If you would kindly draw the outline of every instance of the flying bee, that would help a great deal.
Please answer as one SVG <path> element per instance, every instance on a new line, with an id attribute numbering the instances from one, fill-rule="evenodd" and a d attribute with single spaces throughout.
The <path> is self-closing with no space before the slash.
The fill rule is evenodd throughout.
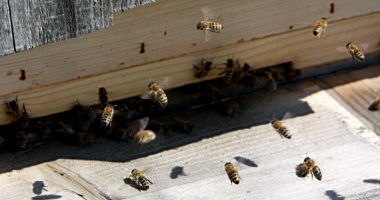
<path id="1" fill-rule="evenodd" d="M 296 166 L 296 175 L 300 177 L 306 177 L 309 173 L 320 181 L 322 180 L 322 175 L 321 171 L 319 167 L 314 160 L 309 157 L 304 158 L 304 162 Z"/>
<path id="2" fill-rule="evenodd" d="M 208 19 L 212 17 L 212 15 L 209 8 L 203 7 L 201 10 L 203 14 L 203 20 L 197 23 L 196 28 L 199 30 L 205 31 L 205 41 L 207 42 L 209 39 L 209 32 L 220 33 L 223 28 L 223 26 L 221 23 L 214 21 Z"/>
<path id="3" fill-rule="evenodd" d="M 316 39 L 320 39 L 320 38 L 325 36 L 327 25 L 328 27 L 328 23 L 326 18 L 320 18 L 322 19 L 318 19 L 315 23 L 314 27 L 313 28 L 313 34 L 318 38 Z"/>
<path id="4" fill-rule="evenodd" d="M 285 126 L 281 120 L 273 119 L 271 122 L 272 127 L 282 136 L 288 139 L 291 139 L 292 136 L 291 136 L 290 132 L 286 126 Z M 285 119 L 291 117 L 291 115 L 288 111 L 284 116 L 283 119 Z"/>
<path id="5" fill-rule="evenodd" d="M 173 130 L 176 131 L 180 132 L 191 133 L 194 127 L 194 123 L 191 121 L 187 119 L 185 119 L 178 117 L 174 117 L 174 121 L 172 127 Z"/>
<path id="6" fill-rule="evenodd" d="M 376 100 L 368 107 L 368 110 L 373 111 L 378 111 L 380 108 L 380 98 Z"/>
<path id="7" fill-rule="evenodd" d="M 143 130 L 141 131 L 140 131 L 134 136 L 135 140 L 137 143 L 137 144 L 141 145 L 146 144 L 153 141 L 154 139 L 155 141 L 156 136 L 155 132 L 154 132 L 150 130 Z"/>
<path id="8" fill-rule="evenodd" d="M 352 58 L 354 61 L 363 62 L 365 61 L 365 55 L 362 49 L 364 50 L 368 48 L 368 44 L 365 43 L 363 44 L 358 45 L 351 42 L 347 42 L 349 43 L 346 43 L 345 47 L 339 47 L 338 46 L 337 51 L 344 52 L 348 51 L 352 57 Z"/>
<path id="9" fill-rule="evenodd" d="M 144 99 L 150 98 L 157 102 L 161 107 L 163 109 L 167 106 L 168 102 L 168 98 L 165 92 L 157 82 L 156 82 L 153 81 L 148 84 L 149 91 L 148 96 L 142 96 L 143 100 Z M 167 82 L 167 79 L 166 80 Z"/>
<path id="10" fill-rule="evenodd" d="M 144 190 L 145 190 L 149 189 L 149 185 L 153 184 L 153 182 L 152 182 L 144 176 L 143 172 L 137 169 L 133 169 L 131 172 L 130 178 L 132 178 L 139 187 L 139 191 Z"/>
<path id="11" fill-rule="evenodd" d="M 225 66 L 225 67 L 223 71 L 218 74 L 220 75 L 224 75 L 224 78 L 225 82 L 231 82 L 232 79 L 234 74 L 235 66 L 235 61 L 232 59 L 227 59 L 227 61 L 225 64 L 224 62 Z"/>
<path id="12" fill-rule="evenodd" d="M 225 166 L 225 170 L 231 183 L 232 185 L 232 183 L 239 184 L 241 178 L 236 168 L 231 162 L 226 162 L 224 166 Z"/>
<path id="13" fill-rule="evenodd" d="M 203 78 L 207 76 L 209 72 L 212 68 L 213 63 L 211 62 L 213 61 L 204 61 L 204 59 L 202 59 L 200 65 L 201 66 L 193 65 L 194 72 L 194 76 L 197 78 Z"/>

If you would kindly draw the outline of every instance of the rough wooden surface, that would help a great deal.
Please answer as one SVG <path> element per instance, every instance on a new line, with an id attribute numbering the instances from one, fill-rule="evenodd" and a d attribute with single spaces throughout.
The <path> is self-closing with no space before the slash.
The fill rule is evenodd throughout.
<path id="1" fill-rule="evenodd" d="M 213 58 L 215 63 L 223 64 L 226 58 L 231 56 L 247 62 L 257 68 L 285 62 L 292 61 L 297 68 L 303 68 L 350 57 L 349 52 L 337 52 L 336 47 L 344 46 L 348 31 L 350 36 L 361 43 L 367 43 L 370 47 L 364 52 L 369 53 L 379 50 L 378 41 L 378 34 L 380 30 L 380 13 L 372 14 L 350 19 L 339 21 L 332 23 L 328 38 L 321 40 L 316 40 L 312 35 L 309 28 L 294 31 L 278 35 L 243 42 L 173 58 L 132 67 L 125 67 L 132 63 L 147 59 L 146 54 L 152 59 L 157 55 L 148 52 L 150 47 L 146 46 L 146 53 L 141 55 L 134 60 L 128 57 L 134 54 L 140 54 L 137 45 L 131 54 L 123 54 L 121 49 L 113 52 L 112 48 L 108 51 L 104 51 L 93 54 L 89 51 L 99 51 L 93 48 L 78 47 L 75 40 L 81 40 L 80 38 L 65 42 L 59 45 L 67 52 L 58 53 L 63 49 L 54 50 L 45 46 L 26 53 L 25 57 L 11 56 L 0 60 L 1 67 L 0 72 L 0 84 L 13 86 L 0 88 L 0 101 L 8 101 L 18 96 L 19 101 L 26 104 L 28 111 L 33 118 L 63 111 L 71 108 L 76 99 L 86 105 L 97 103 L 97 87 L 105 86 L 110 93 L 108 98 L 115 100 L 142 94 L 146 91 L 149 80 L 161 81 L 166 77 L 170 79 L 169 88 L 202 81 L 194 78 L 192 64 L 199 62 L 200 58 L 205 57 Z M 121 27 L 116 24 L 111 29 L 89 35 L 93 42 L 104 40 L 96 37 L 102 36 L 105 32 L 116 30 Z M 4 114 L 4 107 L 0 107 L 0 124 L 9 123 L 10 118 Z M 25 69 L 27 78 L 23 81 L 19 80 L 19 69 Z M 218 71 L 214 70 L 206 79 L 212 79 L 218 77 Z M 112 63 L 109 67 L 110 72 L 104 73 L 106 63 Z M 75 44 L 75 50 L 69 51 L 70 46 Z M 124 40 L 113 41 L 121 44 Z M 99 59 L 91 59 L 95 55 Z M 74 53 L 79 55 L 71 57 Z M 30 60 L 35 60 L 32 65 Z M 88 43 L 89 46 L 95 43 Z M 109 48 L 103 46 L 99 48 Z"/>
<path id="2" fill-rule="evenodd" d="M 178 112 L 183 116 L 190 117 L 197 123 L 194 132 L 190 135 L 180 134 L 158 135 L 157 140 L 147 146 L 139 147 L 133 144 L 101 140 L 93 148 L 83 149 L 55 144 L 46 145 L 26 154 L 0 154 L 2 160 L 0 182 L 3 186 L 0 193 L 1 199 L 24 199 L 50 197 L 65 199 L 103 199 L 107 197 L 114 199 L 252 199 L 349 199 L 376 199 L 380 197 L 378 185 L 380 169 L 380 138 L 364 123 L 359 120 L 325 90 L 321 90 L 312 80 L 298 85 L 291 85 L 276 92 L 261 92 L 239 99 L 243 110 L 233 118 L 221 116 L 215 108 L 207 108 Z M 323 180 L 320 182 L 310 177 L 300 178 L 295 176 L 294 167 L 303 160 L 306 155 L 316 159 L 323 173 Z M 154 182 L 148 191 L 139 191 L 126 184 L 124 180 L 132 168 L 148 169 L 146 176 Z M 268 122 L 273 116 L 280 117 L 286 112 L 292 112 L 293 118 L 283 120 L 293 135 L 291 140 L 283 139 L 276 133 Z M 223 162 L 231 161 L 236 164 L 242 177 L 240 185 L 231 185 L 223 169 Z M 257 166 L 251 167 L 235 160 L 236 155 L 252 160 Z M 183 167 L 184 174 L 174 178 L 170 176 L 177 167 Z M 36 194 L 37 181 L 42 181 L 45 186 L 44 190 Z"/>
<path id="3" fill-rule="evenodd" d="M 331 78 L 325 78 L 318 81 L 318 82 L 321 87 L 330 88 L 329 93 L 333 96 L 351 111 L 354 113 L 357 113 L 357 117 L 366 122 L 367 126 L 370 127 L 378 133 L 380 133 L 380 112 L 370 112 L 368 109 L 369 105 L 375 101 L 376 99 L 380 98 L 380 66 L 376 66 L 368 68 L 358 71 L 354 71 L 343 74 L 335 75 Z"/>
<path id="4" fill-rule="evenodd" d="M 76 0 L 64 1 L 21 0 L 17 1 L 5 0 L 1 3 L 2 29 L 2 43 L 4 43 L 0 49 L 0 56 L 9 54 L 15 51 L 17 52 L 36 47 L 42 45 L 51 43 L 86 34 L 104 28 L 111 26 L 113 17 L 111 0 L 102 0 L 95 4 L 91 1 Z"/>
<path id="5" fill-rule="evenodd" d="M 143 5 L 156 2 L 158 0 L 112 0 L 113 6 L 113 10 L 114 12 L 121 11 L 125 11 L 129 9 L 133 8 L 137 6 Z"/>

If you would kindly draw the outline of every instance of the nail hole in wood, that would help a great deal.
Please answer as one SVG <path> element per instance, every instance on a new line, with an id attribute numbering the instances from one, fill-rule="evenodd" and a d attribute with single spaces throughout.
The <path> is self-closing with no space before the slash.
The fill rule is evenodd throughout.
<path id="1" fill-rule="evenodd" d="M 141 43 L 140 48 L 140 54 L 146 53 L 145 52 L 145 43 Z"/>
<path id="2" fill-rule="evenodd" d="M 335 11 L 335 5 L 336 4 L 332 3 L 330 5 L 330 12 L 332 15 Z"/>
<path id="3" fill-rule="evenodd" d="M 20 71 L 20 75 L 19 80 L 25 80 L 26 78 L 26 73 L 24 69 L 21 69 Z"/>
<path id="4" fill-rule="evenodd" d="M 289 30 L 292 30 L 293 28 L 293 26 L 291 24 L 289 27 Z"/>

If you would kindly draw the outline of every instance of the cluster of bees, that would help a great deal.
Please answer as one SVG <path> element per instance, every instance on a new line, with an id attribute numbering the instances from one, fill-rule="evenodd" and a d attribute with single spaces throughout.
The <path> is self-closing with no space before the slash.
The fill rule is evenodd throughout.
<path id="1" fill-rule="evenodd" d="M 5 103 L 8 113 L 16 122 L 12 128 L 15 132 L 15 140 L 18 148 L 25 149 L 50 138 L 56 133 L 63 139 L 71 141 L 81 146 L 88 146 L 94 144 L 96 132 L 118 140 L 126 140 L 133 139 L 136 143 L 141 145 L 149 143 L 156 139 L 156 132 L 165 133 L 171 130 L 189 133 L 193 130 L 194 124 L 189 120 L 178 117 L 173 118 L 170 123 L 165 123 L 158 120 L 150 120 L 146 115 L 162 111 L 168 106 L 168 96 L 158 82 L 149 82 L 148 87 L 148 92 L 139 98 L 120 105 L 114 105 L 109 102 L 107 90 L 103 87 L 98 88 L 98 106 L 83 106 L 78 101 L 70 112 L 72 117 L 57 122 L 53 120 L 31 120 L 24 104 L 20 109 L 17 98 Z M 217 68 L 211 60 L 201 59 L 200 64 L 193 64 L 194 77 L 200 79 L 207 76 L 212 69 L 222 69 L 218 76 L 222 76 L 223 82 L 229 84 L 241 84 L 248 87 L 256 87 L 260 85 L 274 91 L 278 89 L 278 83 L 296 79 L 302 76 L 302 71 L 292 67 L 291 63 L 277 66 L 258 69 L 254 69 L 247 63 L 241 65 L 239 61 L 228 58 L 224 64 L 224 68 Z M 310 174 L 318 180 L 322 180 L 322 173 L 315 160 L 307 156 L 303 162 L 296 166 L 296 176 L 305 177 Z M 129 178 L 140 190 L 147 190 L 153 182 L 146 178 L 143 171 L 133 169 Z M 208 41 L 209 32 L 221 33 L 223 25 L 217 21 L 203 20 L 197 23 L 196 28 L 205 31 L 205 40 Z M 231 184 L 239 184 L 241 178 L 237 169 L 231 162 L 225 162 L 224 167 Z M 319 39 L 325 36 L 328 23 L 326 18 L 317 19 L 311 32 Z M 358 45 L 348 42 L 345 47 L 355 61 L 365 61 L 364 54 Z M 281 120 L 273 119 L 270 124 L 284 138 L 291 139 L 291 133 Z M 232 116 L 238 110 L 239 104 L 235 101 L 231 100 L 223 103 L 225 112 L 228 116 Z M 209 85 L 207 94 L 210 100 L 214 100 L 221 94 L 220 90 L 213 85 Z M 372 111 L 379 110 L 380 106 L 380 98 L 367 108 Z M 138 116 L 137 112 L 146 116 L 133 120 L 133 116 Z M 5 142 L 5 138 L 0 138 L 0 145 Z"/>

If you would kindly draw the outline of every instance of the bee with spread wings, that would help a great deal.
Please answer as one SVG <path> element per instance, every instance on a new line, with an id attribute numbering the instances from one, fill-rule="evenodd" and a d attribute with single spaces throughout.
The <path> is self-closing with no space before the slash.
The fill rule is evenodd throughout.
<path id="1" fill-rule="evenodd" d="M 168 98 L 164 90 L 168 84 L 169 83 L 169 79 L 166 77 L 161 83 L 150 81 L 148 85 L 149 91 L 140 97 L 143 99 L 151 99 L 157 102 L 161 107 L 161 109 L 163 109 L 167 106 L 168 102 Z"/>
<path id="2" fill-rule="evenodd" d="M 209 8 L 203 7 L 201 9 L 203 16 L 203 20 L 197 23 L 196 28 L 199 30 L 204 30 L 205 32 L 205 40 L 206 42 L 209 41 L 209 32 L 220 33 L 223 28 L 223 26 L 221 23 L 214 21 L 211 20 L 213 17 L 211 10 Z"/>
<path id="3" fill-rule="evenodd" d="M 354 61 L 363 62 L 365 61 L 365 55 L 363 51 L 364 50 L 368 49 L 368 45 L 369 46 L 367 43 L 363 43 L 358 45 L 351 42 L 347 42 L 345 46 L 346 47 L 341 46 L 335 49 L 340 52 L 346 52 L 348 51 L 352 57 L 352 58 Z"/>

